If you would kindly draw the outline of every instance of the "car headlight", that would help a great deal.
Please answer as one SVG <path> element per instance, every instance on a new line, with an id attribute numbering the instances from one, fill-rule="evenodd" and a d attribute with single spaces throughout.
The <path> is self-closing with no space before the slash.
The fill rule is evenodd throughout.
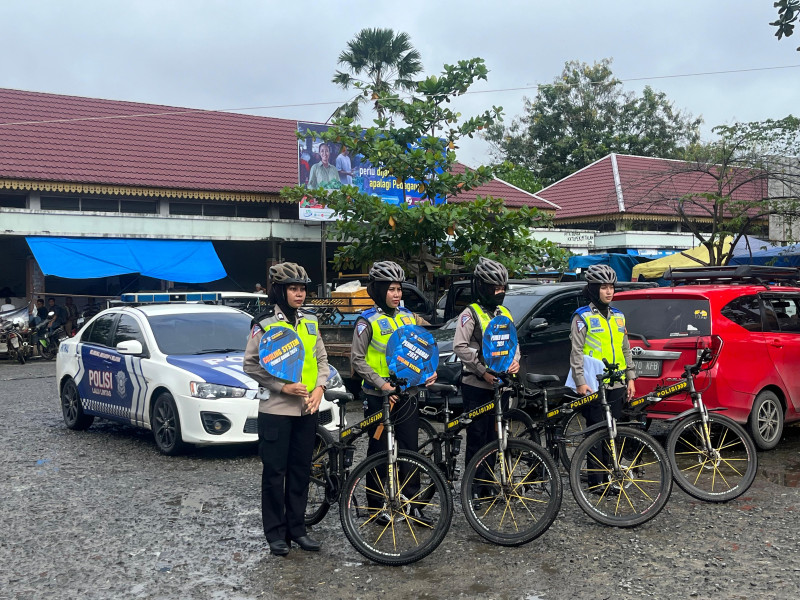
<path id="1" fill-rule="evenodd" d="M 191 396 L 199 398 L 209 399 L 222 398 L 237 398 L 244 397 L 247 390 L 243 388 L 229 386 L 218 384 L 203 382 L 190 382 L 190 388 Z"/>
<path id="2" fill-rule="evenodd" d="M 326 384 L 326 387 L 329 389 L 339 387 L 344 387 L 344 382 L 340 374 L 337 372 L 334 376 L 330 378 Z"/>

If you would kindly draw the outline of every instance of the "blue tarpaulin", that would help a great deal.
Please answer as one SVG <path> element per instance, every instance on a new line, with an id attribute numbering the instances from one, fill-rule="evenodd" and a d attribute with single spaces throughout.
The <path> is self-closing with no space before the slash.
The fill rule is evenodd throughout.
<path id="1" fill-rule="evenodd" d="M 753 252 L 752 256 L 745 254 L 731 257 L 729 264 L 734 265 L 746 264 L 776 266 L 781 267 L 796 267 L 800 266 L 800 244 L 790 245 L 792 246 L 779 247 L 775 247 L 757 252 Z"/>
<path id="2" fill-rule="evenodd" d="M 76 279 L 105 277 L 133 273 L 163 280 L 190 283 L 208 282 L 224 278 L 227 274 L 218 257 L 212 243 L 208 241 L 160 240 L 93 238 L 26 237 L 27 242 L 44 274 Z"/>
<path id="3" fill-rule="evenodd" d="M 585 269 L 596 264 L 605 264 L 611 266 L 617 274 L 619 281 L 630 281 L 633 267 L 639 263 L 651 260 L 649 257 L 624 254 L 605 253 L 591 255 L 573 256 L 569 258 L 569 269 L 573 271 L 578 268 Z"/>

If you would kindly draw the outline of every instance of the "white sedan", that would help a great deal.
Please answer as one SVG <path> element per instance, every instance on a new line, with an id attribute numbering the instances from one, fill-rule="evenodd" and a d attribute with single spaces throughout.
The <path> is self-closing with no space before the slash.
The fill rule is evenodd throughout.
<path id="1" fill-rule="evenodd" d="M 177 454 L 188 444 L 201 445 L 257 442 L 258 436 L 257 418 L 259 401 L 256 397 L 258 384 L 242 371 L 244 351 L 250 330 L 251 316 L 235 308 L 198 304 L 153 304 L 110 308 L 93 317 L 76 336 L 61 342 L 57 358 L 57 381 L 64 420 L 69 429 L 84 430 L 98 417 L 152 430 L 158 450 L 167 455 Z M 320 423 L 330 430 L 336 429 L 339 411 L 336 405 L 323 399 L 319 413 Z M 327 388 L 345 391 L 341 378 L 333 368 Z"/>

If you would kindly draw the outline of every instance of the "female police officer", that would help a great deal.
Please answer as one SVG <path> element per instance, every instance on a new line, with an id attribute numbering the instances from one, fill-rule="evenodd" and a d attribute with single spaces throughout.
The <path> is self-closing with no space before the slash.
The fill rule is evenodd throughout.
<path id="1" fill-rule="evenodd" d="M 327 354 L 319 334 L 317 318 L 300 310 L 306 296 L 306 286 L 310 281 L 304 268 L 294 263 L 285 262 L 271 267 L 269 271 L 271 285 L 268 309 L 254 319 L 252 331 L 246 347 L 243 370 L 260 384 L 258 424 L 259 434 L 259 452 L 262 462 L 262 519 L 264 532 L 272 554 L 283 556 L 288 554 L 291 541 L 297 543 L 303 550 L 318 551 L 321 543 L 307 535 L 304 522 L 318 409 L 329 373 Z M 287 383 L 268 374 L 259 364 L 259 343 L 264 333 L 272 327 L 286 327 L 296 332 L 305 350 L 300 382 Z"/>
<path id="2" fill-rule="evenodd" d="M 592 265 L 587 271 L 585 277 L 587 283 L 584 293 L 589 304 L 578 309 L 573 315 L 570 334 L 571 342 L 570 367 L 578 395 L 586 395 L 592 392 L 592 388 L 586 383 L 589 374 L 585 372 L 584 356 L 589 356 L 600 361 L 604 359 L 625 371 L 627 383 L 616 383 L 607 391 L 607 401 L 615 418 L 620 418 L 622 410 L 622 404 L 625 397 L 632 399 L 635 395 L 635 381 L 636 375 L 625 325 L 625 319 L 622 312 L 610 306 L 615 290 L 614 285 L 617 281 L 617 274 L 609 265 Z M 590 404 L 582 410 L 587 426 L 603 421 L 605 417 L 602 406 L 596 404 Z M 590 484 L 597 485 L 601 483 L 602 475 L 592 473 Z"/>
<path id="3" fill-rule="evenodd" d="M 372 414 L 381 410 L 385 392 L 395 389 L 388 380 L 390 374 L 386 357 L 387 342 L 395 330 L 406 325 L 429 324 L 400 305 L 402 298 L 402 283 L 405 279 L 405 273 L 397 263 L 390 261 L 381 261 L 373 264 L 369 272 L 368 294 L 375 303 L 374 307 L 363 312 L 356 321 L 351 352 L 351 362 L 354 372 L 363 378 L 362 390 L 365 397 L 365 415 Z M 398 448 L 416 451 L 418 446 L 418 415 L 416 394 L 400 401 L 396 396 L 389 397 L 393 404 L 392 413 Z M 368 456 L 386 449 L 386 441 L 371 434 L 368 445 Z M 404 488 L 404 496 L 411 497 L 418 491 L 419 481 L 409 481 Z M 379 509 L 382 501 L 374 495 L 368 495 L 368 505 Z M 371 476 L 367 486 L 372 489 L 380 489 Z M 375 522 L 386 524 L 386 517 L 379 517 Z M 432 383 L 436 378 L 435 373 L 426 383 Z"/>
<path id="4" fill-rule="evenodd" d="M 509 310 L 502 306 L 508 281 L 508 272 L 505 266 L 496 261 L 481 257 L 475 268 L 472 286 L 473 297 L 476 301 L 469 305 L 458 317 L 453 344 L 453 351 L 461 360 L 465 371 L 462 382 L 463 409 L 465 413 L 492 400 L 493 386 L 496 378 L 487 371 L 483 358 L 483 331 L 494 316 L 504 315 L 513 320 Z M 491 441 L 493 420 L 490 412 L 474 418 L 467 431 L 467 441 L 465 455 L 465 465 L 469 462 L 478 450 Z M 509 370 L 512 374 L 519 371 L 519 347 Z M 473 490 L 473 495 L 479 494 L 481 490 Z"/>

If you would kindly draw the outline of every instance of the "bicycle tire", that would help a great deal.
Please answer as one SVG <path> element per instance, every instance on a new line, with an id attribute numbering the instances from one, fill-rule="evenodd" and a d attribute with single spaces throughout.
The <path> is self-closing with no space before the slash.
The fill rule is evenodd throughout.
<path id="1" fill-rule="evenodd" d="M 575 435 L 587 428 L 585 418 L 581 412 L 576 410 L 567 418 L 564 424 L 562 439 L 558 443 L 558 452 L 561 463 L 568 472 L 571 466 L 572 457 L 575 451 L 582 441 L 582 437 Z"/>
<path id="2" fill-rule="evenodd" d="M 509 437 L 516 437 L 536 441 L 531 438 L 534 428 L 534 421 L 529 415 L 522 410 L 515 408 L 504 412 L 503 416 L 503 420 L 508 426 L 508 433 Z"/>
<path id="3" fill-rule="evenodd" d="M 614 447 L 620 466 L 619 473 L 607 466 L 611 456 L 611 445 L 608 431 L 604 429 L 595 432 L 587 437 L 573 453 L 570 480 L 572 493 L 580 507 L 592 518 L 606 525 L 620 527 L 633 527 L 651 520 L 664 508 L 672 489 L 672 472 L 666 452 L 652 436 L 642 431 L 626 427 L 618 427 Z"/>
<path id="4" fill-rule="evenodd" d="M 461 500 L 464 513 L 470 526 L 482 537 L 493 543 L 504 546 L 519 546 L 529 542 L 543 534 L 555 520 L 561 505 L 563 490 L 557 463 L 544 448 L 528 440 L 509 437 L 504 455 L 506 460 L 509 482 L 505 487 L 501 483 L 498 461 L 498 441 L 487 444 L 476 453 L 466 468 L 461 489 Z"/>
<path id="5" fill-rule="evenodd" d="M 437 437 L 437 432 L 433 424 L 428 420 L 422 417 L 418 418 L 418 452 L 427 458 L 433 461 L 435 447 L 433 442 Z"/>
<path id="6" fill-rule="evenodd" d="M 712 446 L 712 455 L 704 451 L 702 418 L 699 414 L 689 415 L 672 428 L 667 439 L 666 448 L 675 481 L 686 493 L 700 500 L 712 502 L 725 502 L 740 496 L 750 487 L 757 473 L 757 456 L 755 443 L 740 425 L 728 417 L 710 412 L 709 417 L 709 430 Z"/>
<path id="7" fill-rule="evenodd" d="M 453 513 L 453 501 L 449 486 L 438 468 L 430 461 L 418 453 L 399 449 L 394 473 L 396 489 L 400 490 L 399 499 L 388 498 L 387 451 L 375 454 L 356 466 L 345 484 L 340 504 L 340 519 L 345 535 L 358 552 L 377 563 L 393 566 L 400 566 L 421 560 L 435 550 L 444 538 L 451 524 Z M 367 506 L 366 500 L 368 490 L 383 504 L 379 507 Z M 402 494 L 412 484 L 412 477 L 419 474 L 419 491 Z M 368 486 L 367 475 L 372 475 L 378 481 L 372 487 Z M 430 497 L 425 502 L 421 499 L 423 494 Z M 432 487 L 433 493 L 427 493 Z"/>
<path id="8" fill-rule="evenodd" d="M 313 525 L 319 523 L 326 515 L 330 508 L 328 484 L 330 465 L 330 456 L 328 450 L 333 443 L 333 437 L 323 426 L 317 425 L 311 464 L 311 477 L 309 485 L 308 498 L 305 511 L 304 520 L 306 525 Z"/>

